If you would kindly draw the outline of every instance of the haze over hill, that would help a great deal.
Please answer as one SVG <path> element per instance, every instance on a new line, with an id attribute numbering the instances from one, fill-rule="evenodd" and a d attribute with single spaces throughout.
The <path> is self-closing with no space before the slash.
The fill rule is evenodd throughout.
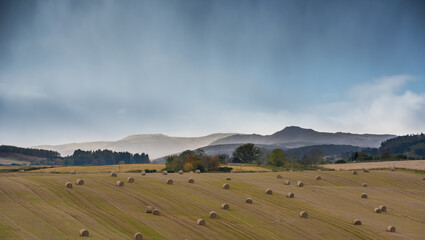
<path id="1" fill-rule="evenodd" d="M 94 142 L 76 143 L 57 145 L 48 145 L 34 146 L 37 148 L 58 151 L 62 156 L 71 155 L 76 149 L 87 150 L 107 149 L 115 151 L 127 151 L 131 153 L 148 153 L 151 160 L 164 156 L 181 152 L 189 149 L 193 150 L 199 148 L 208 146 L 208 152 L 221 153 L 229 154 L 238 146 L 245 143 L 252 143 L 263 146 L 272 145 L 271 147 L 290 148 L 308 146 L 322 144 L 328 144 L 349 145 L 361 147 L 378 147 L 382 141 L 394 137 L 395 135 L 353 134 L 349 133 L 334 133 L 318 132 L 311 129 L 307 129 L 291 126 L 270 135 L 222 133 L 218 133 L 200 137 L 174 137 L 161 134 L 148 134 L 132 135 L 117 141 L 104 141 Z"/>

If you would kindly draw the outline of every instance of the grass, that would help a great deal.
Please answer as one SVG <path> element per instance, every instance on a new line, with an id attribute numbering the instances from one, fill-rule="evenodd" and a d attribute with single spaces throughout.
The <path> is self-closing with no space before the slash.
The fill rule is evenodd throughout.
<path id="1" fill-rule="evenodd" d="M 400 171 L 372 171 L 368 173 L 359 172 L 356 176 L 347 171 L 324 171 L 320 173 L 322 181 L 315 181 L 316 171 L 282 172 L 283 179 L 276 178 L 277 173 L 272 172 L 235 174 L 231 173 L 178 174 L 174 172 L 164 176 L 159 173 L 149 173 L 145 176 L 135 173 L 120 173 L 117 178 L 110 178 L 103 167 L 95 173 L 81 173 L 76 169 L 78 174 L 12 173 L 0 174 L 0 239 L 79 239 L 78 233 L 81 228 L 89 229 L 91 239 L 131 239 L 135 232 L 141 232 L 148 239 L 422 239 L 425 234 L 425 182 L 418 174 Z M 143 211 L 147 204 L 160 209 L 161 215 L 156 217 Z M 68 181 L 74 183 L 77 178 L 84 179 L 85 185 L 68 189 L 63 185 Z M 132 184 L 127 183 L 121 188 L 114 186 L 117 180 L 125 181 L 130 175 L 136 182 Z M 377 214 L 373 212 L 373 208 L 385 204 L 388 209 L 386 213 Z M 385 232 L 387 225 L 394 225 L 397 229 L 396 233 Z M 300 219 L 299 211 L 307 211 L 309 215 L 308 219 Z M 358 217 L 362 222 L 362 226 L 354 226 L 351 221 Z M 211 210 L 217 212 L 217 219 L 211 219 L 207 216 Z M 206 220 L 206 226 L 200 226 L 195 222 L 199 218 Z M 219 208 L 224 201 L 230 205 L 229 211 Z M 302 189 L 295 186 L 296 180 L 301 180 L 305 184 Z M 174 179 L 174 185 L 167 185 L 164 181 L 168 178 Z M 287 192 L 293 192 L 296 198 L 290 199 L 285 197 Z M 222 189 L 222 183 L 230 183 L 230 190 Z M 367 192 L 369 199 L 363 199 L 359 197 L 362 192 Z M 253 204 L 245 204 L 246 197 L 253 198 Z M 273 195 L 264 194 L 267 188 L 273 189 Z M 195 184 L 186 183 L 189 178 L 195 178 Z M 283 185 L 284 179 L 290 179 L 291 185 Z M 365 181 L 370 187 L 364 188 L 360 185 Z M 231 176 L 231 181 L 225 181 L 226 176 Z M 81 167 L 93 171 L 92 167 Z"/>

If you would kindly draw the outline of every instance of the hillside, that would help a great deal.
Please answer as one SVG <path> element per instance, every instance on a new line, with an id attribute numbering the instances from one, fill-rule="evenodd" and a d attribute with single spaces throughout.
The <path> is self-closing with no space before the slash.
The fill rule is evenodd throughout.
<path id="1" fill-rule="evenodd" d="M 130 136 L 117 141 L 103 142 L 95 142 L 77 143 L 58 145 L 47 145 L 35 146 L 38 148 L 58 151 L 62 156 L 71 155 L 75 150 L 79 149 L 87 151 L 89 150 L 106 149 L 119 152 L 120 151 L 127 151 L 131 153 L 141 153 L 143 152 L 149 154 L 150 158 L 153 159 L 189 149 L 196 149 L 210 144 L 218 139 L 232 135 L 233 134 L 222 133 L 224 134 L 219 133 L 201 137 L 174 137 L 161 134 L 143 134 Z"/>
<path id="2" fill-rule="evenodd" d="M 311 145 L 327 144 L 346 145 L 351 145 L 361 147 L 379 147 L 382 141 L 383 141 L 396 136 L 394 135 L 382 135 L 368 134 L 336 133 L 318 132 L 311 129 L 306 129 L 293 126 L 291 127 L 287 127 L 282 130 L 271 135 L 259 135 L 255 134 L 251 135 L 239 134 L 234 135 L 214 141 L 211 145 L 246 143 L 263 144 L 283 144 L 287 146 L 291 145 L 294 146 L 299 147 Z"/>
<path id="3" fill-rule="evenodd" d="M 386 152 L 390 154 L 403 154 L 409 157 L 418 158 L 425 157 L 425 134 L 418 135 L 409 135 L 396 137 L 388 140 L 384 141 L 379 149 L 381 153 Z"/>
<path id="4" fill-rule="evenodd" d="M 0 224 L 0 239 L 81 239 L 78 235 L 80 229 L 85 228 L 90 232 L 90 239 L 132 239 L 135 232 L 141 232 L 145 239 L 280 239 L 362 239 L 411 240 L 422 239 L 425 234 L 425 183 L 421 175 L 410 173 L 372 170 L 369 174 L 361 172 L 356 176 L 347 171 L 329 172 L 289 172 L 279 173 L 291 181 L 291 185 L 283 185 L 283 179 L 276 179 L 277 173 L 209 174 L 170 174 L 166 176 L 159 174 L 119 174 L 115 179 L 105 173 L 89 174 L 52 174 L 30 173 L 3 174 L 0 178 L 0 207 L 8 211 L 1 211 Z M 160 216 L 144 213 L 147 204 L 160 210 Z M 227 176 L 231 176 L 230 190 L 224 190 L 222 186 Z M 387 212 L 376 214 L 374 208 L 386 204 Z M 396 227 L 395 234 L 384 231 L 389 224 Z M 206 226 L 200 226 L 195 223 L 200 217 L 206 221 Z M 75 182 L 77 178 L 84 179 L 84 185 L 76 187 Z M 216 211 L 217 219 L 208 218 L 209 211 Z M 124 188 L 115 186 L 117 179 L 125 182 Z M 294 185 L 297 180 L 303 181 L 305 186 L 301 188 Z M 68 180 L 73 183 L 73 189 L 66 189 L 65 184 Z M 228 203 L 231 210 L 224 210 L 219 207 L 224 203 Z M 309 218 L 299 218 L 300 211 L 306 211 Z M 360 219 L 363 225 L 357 226 L 351 222 L 355 219 Z M 136 182 L 131 184 L 126 182 L 127 177 L 133 177 Z M 167 177 L 174 180 L 173 186 L 165 183 Z M 284 197 L 289 192 L 295 193 L 294 199 Z M 267 188 L 273 189 L 273 195 L 264 194 Z M 362 192 L 368 193 L 368 198 L 363 200 L 360 196 Z M 244 202 L 248 197 L 253 199 L 252 205 Z M 195 178 L 195 183 L 191 184 L 187 182 L 189 178 Z M 321 182 L 314 179 L 319 173 L 322 178 Z M 363 188 L 361 183 L 368 183 L 369 187 Z"/>

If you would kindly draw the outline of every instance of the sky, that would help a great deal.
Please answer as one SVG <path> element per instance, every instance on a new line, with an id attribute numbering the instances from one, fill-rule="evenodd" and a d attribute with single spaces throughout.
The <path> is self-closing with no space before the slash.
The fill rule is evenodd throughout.
<path id="1" fill-rule="evenodd" d="M 161 133 L 173 136 L 200 136 L 218 132 L 271 134 L 289 125 L 331 132 L 411 134 L 425 132 L 425 21 L 425 1 L 403 0 L 350 1 L 346 0 L 224 1 L 193 0 L 111 1 L 46 1 L 0 0 L 0 144 L 28 146 L 102 140 L 118 140 L 129 135 Z"/>

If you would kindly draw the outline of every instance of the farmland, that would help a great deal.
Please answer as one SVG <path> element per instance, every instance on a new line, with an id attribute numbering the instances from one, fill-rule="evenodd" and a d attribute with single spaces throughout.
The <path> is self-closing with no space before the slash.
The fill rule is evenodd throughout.
<path id="1" fill-rule="evenodd" d="M 370 169 L 383 168 L 403 168 L 408 169 L 425 170 L 425 160 L 408 160 L 406 161 L 394 161 L 372 162 L 362 162 L 358 163 L 336 164 L 328 164 L 322 165 L 322 167 L 331 169 L 340 170 L 338 169 L 345 170 L 362 169 L 366 168 Z"/>
<path id="2" fill-rule="evenodd" d="M 137 173 L 118 173 L 118 177 L 110 177 L 108 173 L 80 173 L 75 174 L 19 173 L 0 174 L 0 239 L 81 239 L 78 234 L 80 229 L 84 228 L 90 231 L 90 239 L 132 239 L 135 232 L 141 232 L 145 239 L 422 239 L 425 234 L 425 182 L 422 175 L 413 173 L 383 170 L 373 170 L 369 173 L 360 172 L 357 176 L 348 171 L 326 171 L 239 173 L 168 174 L 150 173 L 143 176 Z M 144 213 L 147 204 L 160 210 L 160 216 Z M 379 205 L 386 205 L 387 212 L 377 214 L 372 210 Z M 385 230 L 388 225 L 394 225 L 397 230 L 394 234 Z M 211 219 L 207 216 L 211 210 L 217 213 L 217 219 Z M 206 226 L 199 226 L 196 222 L 200 217 L 206 221 Z M 75 184 L 75 179 L 84 179 L 85 184 L 81 186 Z M 363 225 L 357 226 L 352 224 L 353 219 L 360 219 Z M 219 207 L 224 203 L 228 203 L 231 210 L 224 210 Z M 300 211 L 306 211 L 309 218 L 299 218 Z M 118 187 L 114 184 L 119 180 L 125 182 L 124 187 Z M 296 180 L 301 180 L 305 185 L 301 188 L 296 186 Z M 174 185 L 169 185 L 165 183 L 168 178 L 174 179 Z M 273 194 L 268 196 L 265 192 L 267 188 L 273 189 Z M 284 197 L 289 191 L 295 194 L 294 198 Z M 64 186 L 69 181 L 74 185 L 70 190 Z M 246 204 L 245 199 L 249 197 L 253 199 L 253 204 Z M 125 181 L 129 177 L 134 177 L 135 183 L 129 183 Z M 229 183 L 230 189 L 226 190 L 222 188 L 223 183 Z M 367 200 L 360 197 L 363 192 L 368 194 Z M 282 184 L 287 178 L 291 181 L 290 185 Z M 188 183 L 188 178 L 194 178 L 195 184 Z M 278 174 L 282 175 L 283 179 L 277 179 Z M 317 175 L 321 176 L 322 180 L 316 180 Z M 368 187 L 362 187 L 362 183 L 367 183 Z M 231 181 L 226 181 L 226 177 L 231 177 Z"/>

